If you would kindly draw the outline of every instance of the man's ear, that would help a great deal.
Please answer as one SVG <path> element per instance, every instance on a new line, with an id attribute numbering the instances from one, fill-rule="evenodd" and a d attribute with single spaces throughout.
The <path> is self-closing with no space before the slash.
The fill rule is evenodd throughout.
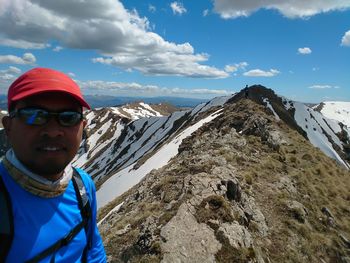
<path id="1" fill-rule="evenodd" d="M 6 135 L 8 136 L 11 130 L 12 122 L 11 118 L 8 116 L 4 116 L 2 119 L 2 124 L 4 128 Z"/>
<path id="2" fill-rule="evenodd" d="M 87 120 L 85 119 L 83 119 L 83 130 L 85 128 L 87 124 Z"/>

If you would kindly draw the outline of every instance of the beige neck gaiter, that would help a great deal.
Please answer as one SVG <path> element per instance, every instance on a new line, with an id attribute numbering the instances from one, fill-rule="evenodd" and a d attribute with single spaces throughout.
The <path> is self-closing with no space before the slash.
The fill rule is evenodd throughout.
<path id="1" fill-rule="evenodd" d="M 64 171 L 62 177 L 56 181 L 53 182 L 31 172 L 21 164 L 15 155 L 12 149 L 6 153 L 6 158 L 3 158 L 3 163 L 8 172 L 13 179 L 23 188 L 29 192 L 33 194 L 41 197 L 48 198 L 56 197 L 64 193 L 72 176 L 72 169 L 65 169 L 69 171 Z"/>

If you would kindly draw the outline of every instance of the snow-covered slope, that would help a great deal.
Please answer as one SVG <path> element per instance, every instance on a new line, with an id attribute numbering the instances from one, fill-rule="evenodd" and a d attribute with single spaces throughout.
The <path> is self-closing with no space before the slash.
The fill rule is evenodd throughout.
<path id="1" fill-rule="evenodd" d="M 118 115 L 121 116 L 134 120 L 145 117 L 159 116 L 163 116 L 161 113 L 154 109 L 149 105 L 142 102 L 138 102 L 140 103 L 126 104 L 125 106 L 117 107 L 111 107 L 111 110 Z"/>
<path id="2" fill-rule="evenodd" d="M 205 103 L 198 105 L 194 110 L 178 111 L 173 113 L 168 116 L 163 116 L 158 112 L 149 109 L 150 106 L 142 103 L 142 110 L 138 106 L 139 111 L 135 113 L 135 106 L 133 109 L 119 108 L 111 108 L 101 109 L 97 112 L 93 111 L 86 115 L 88 121 L 87 130 L 88 136 L 83 142 L 76 158 L 74 159 L 73 164 L 86 170 L 94 179 L 99 184 L 100 184 L 123 169 L 137 164 L 140 165 L 155 153 L 163 144 L 167 144 L 167 141 L 184 129 L 193 125 L 198 121 L 209 114 L 208 110 L 218 106 L 221 107 L 230 97 L 230 96 L 215 99 L 209 103 Z M 127 119 L 125 112 L 133 116 Z M 148 113 L 145 113 L 145 109 L 148 109 Z M 147 117 L 140 118 L 141 115 Z"/>
<path id="3" fill-rule="evenodd" d="M 118 107 L 112 107 L 102 108 L 91 111 L 86 114 L 87 125 L 86 129 L 85 137 L 79 150 L 77 155 L 73 161 L 73 165 L 84 168 L 91 173 L 92 177 L 101 172 L 106 172 L 104 170 L 113 156 L 110 151 L 114 152 L 114 146 L 116 142 L 120 143 L 120 137 L 125 130 L 126 127 L 136 120 L 142 118 L 141 123 L 153 116 L 157 116 L 156 121 L 160 118 L 164 118 L 160 112 L 154 109 L 152 105 L 150 105 L 140 102 Z M 156 108 L 161 109 L 161 105 L 156 105 Z M 120 158 L 119 162 L 121 162 L 125 159 Z M 129 136 L 125 136 L 131 140 Z"/>
<path id="4" fill-rule="evenodd" d="M 295 111 L 294 116 L 295 120 L 300 127 L 305 131 L 310 142 L 316 147 L 320 148 L 325 154 L 334 159 L 346 167 L 350 168 L 349 164 L 340 157 L 339 153 L 335 149 L 335 147 L 339 147 L 343 151 L 343 143 L 337 135 L 341 133 L 344 129 L 350 135 L 350 130 L 346 127 L 341 126 L 339 122 L 333 119 L 329 119 L 325 117 L 325 116 L 302 103 L 296 102 L 286 101 L 286 109 L 294 109 Z"/>
<path id="5" fill-rule="evenodd" d="M 350 102 L 330 101 L 326 101 L 328 102 L 324 102 L 312 108 L 319 111 L 326 117 L 340 122 L 341 122 L 349 128 L 350 128 Z"/>

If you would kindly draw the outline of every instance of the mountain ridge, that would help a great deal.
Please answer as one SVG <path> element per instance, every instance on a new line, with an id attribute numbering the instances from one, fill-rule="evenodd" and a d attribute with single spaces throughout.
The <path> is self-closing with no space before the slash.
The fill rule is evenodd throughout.
<path id="1" fill-rule="evenodd" d="M 348 205 L 350 200 L 349 191 L 349 172 L 312 145 L 299 133 L 283 122 L 277 120 L 268 108 L 247 99 L 242 99 L 237 102 L 228 103 L 217 117 L 202 126 L 183 141 L 179 148 L 179 154 L 163 167 L 148 174 L 140 183 L 99 211 L 100 227 L 110 262 L 173 262 L 177 260 L 184 262 L 302 262 L 306 261 L 319 262 L 321 258 L 326 262 L 344 262 L 349 256 L 347 245 L 350 230 Z M 106 217 L 107 213 L 114 207 L 119 207 Z"/>

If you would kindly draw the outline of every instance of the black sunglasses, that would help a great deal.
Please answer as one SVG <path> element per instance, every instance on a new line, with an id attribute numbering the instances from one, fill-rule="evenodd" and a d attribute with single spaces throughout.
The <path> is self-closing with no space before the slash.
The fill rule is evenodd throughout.
<path id="1" fill-rule="evenodd" d="M 55 112 L 51 112 L 47 110 L 39 108 L 32 108 L 23 108 L 14 110 L 9 113 L 9 117 L 12 118 L 17 117 L 22 120 L 28 125 L 40 126 L 46 124 L 53 117 L 55 117 L 58 123 L 63 126 L 68 127 L 74 126 L 83 120 L 83 115 L 81 112 L 66 110 L 68 111 Z"/>

